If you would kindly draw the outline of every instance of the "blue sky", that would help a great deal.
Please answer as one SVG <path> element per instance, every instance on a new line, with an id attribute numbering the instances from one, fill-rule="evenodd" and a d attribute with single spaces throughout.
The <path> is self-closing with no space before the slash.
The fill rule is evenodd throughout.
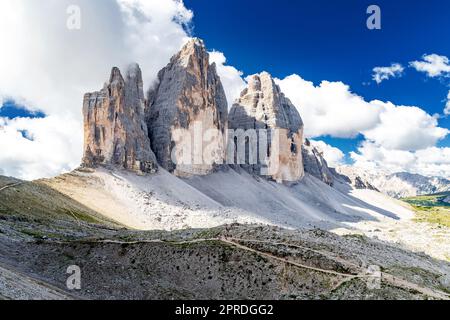
<path id="1" fill-rule="evenodd" d="M 9 119 L 24 118 L 44 118 L 45 114 L 39 111 L 35 112 L 30 111 L 28 110 L 23 106 L 18 105 L 13 102 L 15 101 L 9 100 L 8 102 L 8 100 L 3 103 L 3 105 L 0 109 L 0 117 L 4 117 Z"/>
<path id="2" fill-rule="evenodd" d="M 84 94 L 101 88 L 113 66 L 123 67 L 137 61 L 141 66 L 146 87 L 154 81 L 158 72 L 191 36 L 202 37 L 216 64 L 229 100 L 233 101 L 245 85 L 242 77 L 267 70 L 276 78 L 282 89 L 298 108 L 305 122 L 305 135 L 324 142 L 317 145 L 338 166 L 343 158 L 365 168 L 380 168 L 392 172 L 403 171 L 450 177 L 450 116 L 442 117 L 450 87 L 450 62 L 444 63 L 450 55 L 450 0 L 413 1 L 317 0 L 313 1 L 291 0 L 238 1 L 234 0 L 169 0 L 159 1 L 137 0 L 108 0 L 102 1 L 80 0 L 0 1 L 0 37 L 8 50 L 0 50 L 0 103 L 7 101 L 0 109 L 0 149 L 8 152 L 0 152 L 0 173 L 26 179 L 49 177 L 75 169 L 81 161 L 83 149 L 83 127 L 81 109 Z M 402 74 L 377 84 L 372 78 L 374 67 L 388 67 L 394 63 L 400 63 L 404 69 Z M 382 29 L 370 31 L 366 28 L 367 7 L 373 3 L 381 7 Z M 76 5 L 80 10 L 80 28 L 74 30 L 67 28 L 68 7 Z M 425 55 L 433 59 L 433 71 L 438 64 L 443 71 L 441 76 L 431 76 L 429 65 L 413 68 L 409 63 L 423 60 Z M 23 103 L 23 108 L 13 104 L 14 99 Z"/>
<path id="3" fill-rule="evenodd" d="M 406 67 L 410 61 L 420 60 L 423 55 L 434 53 L 450 57 L 450 1 L 415 1 L 400 0 L 392 1 L 370 1 L 358 0 L 332 1 L 318 0 L 314 1 L 264 0 L 256 2 L 252 1 L 225 0 L 211 1 L 185 0 L 185 5 L 194 11 L 193 34 L 204 39 L 209 47 L 225 52 L 227 63 L 249 75 L 265 69 L 280 79 L 294 73 L 318 85 L 322 80 L 341 81 L 351 86 L 351 91 L 369 100 L 376 99 L 391 101 L 395 104 L 419 106 L 431 114 L 442 113 L 449 88 L 450 79 L 433 79 L 408 67 L 401 78 L 390 79 L 378 85 L 371 80 L 373 67 L 388 66 L 396 61 Z M 380 5 L 382 15 L 382 29 L 373 31 L 366 28 L 366 8 L 372 4 Z M 328 137 L 323 140 L 346 151 L 354 150 L 360 140 L 335 139 Z M 450 128 L 450 118 L 439 118 L 439 126 Z M 450 138 L 439 141 L 439 146 L 450 146 Z"/>

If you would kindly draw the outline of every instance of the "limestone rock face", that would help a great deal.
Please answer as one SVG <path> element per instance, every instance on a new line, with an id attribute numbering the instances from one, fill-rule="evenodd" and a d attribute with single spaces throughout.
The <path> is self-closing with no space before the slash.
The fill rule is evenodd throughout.
<path id="1" fill-rule="evenodd" d="M 332 170 L 334 176 L 338 179 L 347 183 L 351 185 L 357 189 L 366 189 L 370 190 L 379 191 L 369 180 L 370 178 L 366 177 L 358 172 L 355 168 L 348 166 L 341 166 Z"/>
<path id="2" fill-rule="evenodd" d="M 101 91 L 86 94 L 84 98 L 83 110 L 84 122 L 84 150 L 83 167 L 94 167 L 100 165 L 111 165 L 141 173 L 152 173 L 156 171 L 157 165 L 155 156 L 151 149 L 144 117 L 144 97 L 142 75 L 139 67 L 136 63 L 128 68 L 125 79 L 118 68 L 113 68 L 109 81 Z"/>
<path id="3" fill-rule="evenodd" d="M 322 154 L 318 149 L 311 145 L 310 141 L 307 139 L 305 139 L 305 143 L 302 147 L 302 152 L 305 172 L 317 178 L 327 184 L 331 186 L 333 185 L 334 181 L 333 175 L 329 168 L 327 163 Z"/>
<path id="4" fill-rule="evenodd" d="M 304 175 L 301 147 L 303 142 L 303 133 L 304 125 L 300 115 L 295 107 L 288 98 L 286 98 L 269 73 L 264 72 L 250 77 L 247 89 L 242 92 L 240 97 L 231 110 L 229 116 L 229 145 L 235 148 L 237 155 L 235 159 L 242 167 L 251 173 L 268 177 L 280 182 L 296 182 L 302 179 Z M 243 140 L 242 134 L 238 130 L 247 131 Z M 240 148 L 243 142 L 246 148 Z M 245 149 L 245 154 L 241 155 L 243 149 Z M 234 137 L 230 134 L 234 132 Z"/>
<path id="5" fill-rule="evenodd" d="M 214 171 L 217 166 L 223 163 L 225 151 L 224 144 L 224 134 L 227 127 L 228 110 L 226 96 L 221 82 L 216 70 L 215 64 L 209 65 L 209 55 L 202 40 L 193 38 L 180 52 L 173 57 L 168 65 L 158 73 L 158 82 L 149 90 L 146 108 L 146 120 L 153 149 L 160 165 L 171 172 L 179 176 L 206 175 Z"/>

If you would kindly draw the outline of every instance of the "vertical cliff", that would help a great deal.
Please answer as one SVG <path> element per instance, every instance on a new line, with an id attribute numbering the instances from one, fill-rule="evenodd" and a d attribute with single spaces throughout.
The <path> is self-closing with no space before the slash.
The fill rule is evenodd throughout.
<path id="1" fill-rule="evenodd" d="M 83 110 L 84 124 L 84 152 L 83 165 L 87 167 L 95 167 L 99 165 L 111 165 L 141 173 L 150 173 L 155 172 L 157 168 L 156 159 L 151 149 L 146 125 L 144 119 L 144 97 L 142 75 L 139 66 L 135 64 L 129 67 L 124 78 L 118 68 L 113 68 L 109 80 L 101 91 L 86 94 L 84 98 Z"/>
<path id="2" fill-rule="evenodd" d="M 334 179 L 333 174 L 328 166 L 326 161 L 323 156 L 322 152 L 315 148 L 307 138 L 302 148 L 303 160 L 304 164 L 305 172 L 321 180 L 327 184 L 331 186 L 334 184 Z"/>
<path id="3" fill-rule="evenodd" d="M 248 87 L 242 92 L 241 96 L 230 111 L 229 120 L 229 129 L 235 131 L 242 130 L 246 131 L 245 137 L 231 137 L 229 142 L 233 145 L 238 154 L 236 158 L 240 165 L 252 174 L 267 176 L 279 182 L 295 182 L 301 180 L 304 175 L 301 147 L 303 142 L 303 122 L 297 110 L 290 100 L 286 98 L 269 73 L 264 72 L 250 77 Z M 245 155 L 239 152 L 241 143 L 245 143 Z"/>
<path id="4" fill-rule="evenodd" d="M 223 162 L 225 149 L 223 136 L 226 128 L 228 115 L 227 102 L 224 90 L 214 64 L 210 65 L 209 60 L 209 55 L 202 40 L 198 39 L 192 39 L 173 57 L 168 65 L 159 72 L 157 83 L 149 90 L 146 108 L 146 119 L 152 147 L 161 166 L 179 176 L 204 175 L 211 173 L 217 165 Z"/>

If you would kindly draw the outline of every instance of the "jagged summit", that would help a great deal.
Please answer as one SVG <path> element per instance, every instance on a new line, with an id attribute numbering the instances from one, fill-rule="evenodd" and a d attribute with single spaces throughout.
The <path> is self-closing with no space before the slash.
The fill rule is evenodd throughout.
<path id="1" fill-rule="evenodd" d="M 394 198 L 401 198 L 412 197 L 450 191 L 450 182 L 448 179 L 437 177 L 428 177 L 417 174 L 405 173 L 392 173 L 378 169 L 377 170 L 352 166 L 341 166 L 335 169 L 340 174 L 349 177 L 353 185 L 355 185 L 355 177 L 357 177 L 361 180 L 366 182 L 370 181 L 370 187 Z"/>
<path id="2" fill-rule="evenodd" d="M 122 76 L 120 69 L 117 67 L 113 67 L 111 73 L 109 81 L 109 84 L 114 85 L 112 84 L 116 85 L 122 83 L 124 83 L 124 79 Z"/>
<path id="3" fill-rule="evenodd" d="M 152 147 L 161 166 L 177 175 L 184 176 L 209 174 L 214 170 L 216 162 L 222 162 L 224 157 L 223 134 L 227 126 L 228 109 L 225 93 L 221 82 L 214 65 L 210 65 L 208 53 L 202 39 L 191 39 L 177 54 L 173 56 L 170 63 L 159 72 L 157 85 L 150 89 L 147 96 L 146 115 L 149 134 L 152 142 Z M 206 155 L 201 148 L 194 148 L 193 140 L 196 136 L 201 136 L 209 130 L 217 130 L 217 135 L 208 144 L 211 151 Z M 193 149 L 187 151 L 186 146 L 191 145 Z M 203 142 L 196 141 L 197 146 Z"/>
<path id="4" fill-rule="evenodd" d="M 84 124 L 84 149 L 83 166 L 90 167 L 101 165 L 111 165 L 141 173 L 148 173 L 155 172 L 157 167 L 156 159 L 151 149 L 146 126 L 144 122 L 144 98 L 142 76 L 139 66 L 135 63 L 127 69 L 125 79 L 117 66 L 112 69 L 109 81 L 101 91 L 86 94 L 84 98 L 83 110 Z"/>
<path id="5" fill-rule="evenodd" d="M 252 130 L 270 129 L 271 135 L 268 139 L 268 152 L 269 159 L 267 163 L 259 159 L 257 164 L 246 163 L 243 167 L 251 173 L 257 174 L 261 174 L 264 167 L 268 168 L 268 176 L 279 182 L 286 181 L 293 182 L 301 180 L 304 175 L 301 147 L 303 140 L 303 133 L 304 125 L 301 117 L 295 106 L 291 102 L 281 91 L 270 74 L 266 72 L 264 72 L 249 77 L 248 86 L 241 94 L 240 98 L 236 102 L 230 112 L 229 119 L 229 128 L 235 130 Z M 263 141 L 258 140 L 258 155 L 260 150 L 260 145 Z M 272 135 L 277 132 L 280 134 Z"/>
<path id="6" fill-rule="evenodd" d="M 305 138 L 305 142 L 302 147 L 302 152 L 305 172 L 310 174 L 315 177 L 327 184 L 333 187 L 334 181 L 334 176 L 328 165 L 327 161 L 324 158 L 323 153 L 313 146 L 309 140 Z"/>

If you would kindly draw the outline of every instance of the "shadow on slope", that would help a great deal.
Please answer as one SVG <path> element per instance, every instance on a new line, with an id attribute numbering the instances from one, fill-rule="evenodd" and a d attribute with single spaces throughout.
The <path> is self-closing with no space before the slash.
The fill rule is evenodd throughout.
<path id="1" fill-rule="evenodd" d="M 110 171 L 103 167 L 91 172 L 82 172 L 78 171 L 42 182 L 96 211 L 131 228 L 143 230 L 171 230 L 193 228 L 208 228 L 231 223 L 275 225 L 286 228 L 320 228 L 329 230 L 341 227 L 345 222 L 374 221 L 383 218 L 400 219 L 399 211 L 409 211 L 390 199 L 372 191 L 367 194 L 358 194 L 342 185 L 339 189 L 333 188 L 308 175 L 299 183 L 293 186 L 281 185 L 250 174 L 243 170 L 223 170 L 208 176 L 197 176 L 185 179 L 178 178 L 163 170 L 154 175 L 141 176 L 125 171 Z M 370 201 L 377 197 L 384 197 L 379 201 Z"/>
<path id="2" fill-rule="evenodd" d="M 86 230 L 87 226 L 94 226 L 98 229 L 110 230 L 122 227 L 122 226 L 71 198 L 39 182 L 28 182 L 10 178 L 0 177 L 0 235 L 7 235 L 20 233 L 36 239 L 48 238 L 53 236 L 58 236 L 63 234 L 69 238 L 75 236 L 87 235 Z"/>
<path id="3" fill-rule="evenodd" d="M 333 228 L 341 222 L 357 222 L 363 220 L 376 220 L 380 215 L 394 219 L 400 219 L 396 213 L 373 205 L 352 195 L 350 189 L 346 192 L 342 192 L 325 184 L 312 176 L 308 175 L 299 183 L 293 186 L 280 185 L 262 178 L 253 176 L 243 171 L 239 172 L 231 170 L 227 172 L 220 172 L 210 176 L 185 179 L 186 182 L 225 207 L 229 207 L 243 209 L 262 217 L 275 225 L 291 228 L 308 227 Z"/>

